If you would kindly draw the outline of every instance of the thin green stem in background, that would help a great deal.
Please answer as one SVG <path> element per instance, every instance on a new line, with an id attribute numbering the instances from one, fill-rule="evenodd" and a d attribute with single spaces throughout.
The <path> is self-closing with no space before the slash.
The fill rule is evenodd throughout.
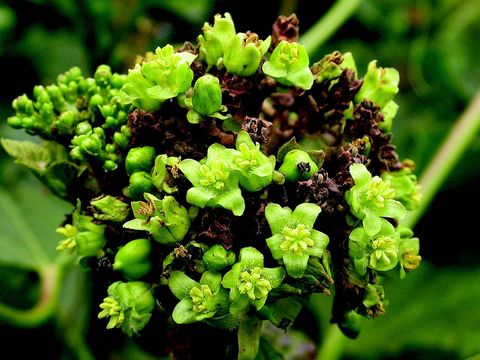
<path id="1" fill-rule="evenodd" d="M 409 213 L 401 223 L 409 227 L 413 227 L 429 207 L 434 197 L 458 162 L 480 130 L 480 90 L 474 98 L 469 106 L 458 120 L 424 172 L 422 174 L 419 181 L 421 186 L 422 200 L 418 209 Z"/>
<path id="2" fill-rule="evenodd" d="M 65 264 L 49 264 L 51 265 L 41 267 L 38 271 L 40 286 L 40 293 L 38 301 L 34 307 L 27 309 L 20 309 L 0 303 L 0 320 L 4 321 L 12 325 L 24 328 L 33 328 L 41 325 L 53 316 L 58 305 L 60 291 L 62 280 L 65 274 Z"/>
<path id="3" fill-rule="evenodd" d="M 344 343 L 347 338 L 340 330 L 336 324 L 331 324 L 333 325 L 329 325 L 326 335 L 321 344 L 321 345 L 316 354 L 316 360 L 336 360 L 340 358 L 342 353 Z"/>
<path id="4" fill-rule="evenodd" d="M 359 0 L 338 0 L 329 10 L 329 11 L 323 16 L 301 36 L 299 42 L 303 44 L 310 55 L 314 53 L 339 29 L 354 13 L 361 1 Z"/>

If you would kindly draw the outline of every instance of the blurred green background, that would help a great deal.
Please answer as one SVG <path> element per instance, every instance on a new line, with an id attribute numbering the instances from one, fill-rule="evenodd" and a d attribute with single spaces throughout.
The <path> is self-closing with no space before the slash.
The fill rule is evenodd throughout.
<path id="1" fill-rule="evenodd" d="M 258 6 L 260 1 L 166 0 L 0 0 L 0 137 L 23 139 L 29 136 L 8 128 L 4 120 L 12 114 L 11 101 L 23 93 L 31 94 L 34 84 L 53 82 L 58 74 L 78 65 L 88 75 L 98 64 L 107 63 L 116 71 L 126 72 L 135 60 L 136 56 L 166 43 L 179 44 L 186 40 L 195 41 L 204 21 L 212 22 L 214 13 L 231 12 L 238 31 L 253 30 L 265 38 L 271 31 L 271 26 L 278 15 L 295 12 L 300 20 L 300 32 L 305 32 L 324 15 L 335 1 L 262 1 L 262 10 Z M 417 173 L 421 174 L 452 127 L 480 88 L 480 7 L 477 0 L 363 0 L 343 25 L 311 57 L 311 62 L 334 50 L 353 52 L 361 76 L 370 60 L 378 58 L 379 65 L 399 69 L 402 87 L 396 99 L 400 106 L 394 125 L 394 142 L 402 159 L 411 158 L 417 163 Z M 476 139 L 470 144 L 414 230 L 421 240 L 422 266 L 404 280 L 392 279 L 385 284 L 389 304 L 383 317 L 365 323 L 365 328 L 358 339 L 343 341 L 343 359 L 464 359 L 480 353 L 480 241 L 477 230 L 480 195 L 480 142 Z M 88 359 L 93 349 L 96 358 L 122 359 L 150 357 L 137 344 L 121 342 L 114 334 L 101 344 L 95 343 L 89 295 L 91 287 L 87 274 L 72 266 L 60 292 L 60 307 L 42 292 L 56 268 L 69 265 L 54 252 L 58 238 L 55 229 L 71 209 L 69 205 L 57 199 L 22 167 L 15 164 L 0 148 L 0 342 L 2 352 L 13 351 L 20 359 L 32 351 L 47 358 Z M 22 308 L 30 322 L 21 317 L 8 323 L 1 314 L 10 311 L 10 306 Z M 320 322 L 328 323 L 329 301 L 321 299 L 322 309 L 316 312 Z M 42 311 L 49 306 L 55 306 L 55 317 L 42 324 Z M 312 325 L 311 342 L 322 341 L 323 327 Z"/>

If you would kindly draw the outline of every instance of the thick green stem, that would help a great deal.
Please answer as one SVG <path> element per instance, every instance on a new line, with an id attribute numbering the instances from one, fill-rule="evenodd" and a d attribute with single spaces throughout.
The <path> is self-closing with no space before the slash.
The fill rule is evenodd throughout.
<path id="1" fill-rule="evenodd" d="M 480 130 L 480 90 L 474 98 L 469 106 L 461 116 L 443 143 L 426 169 L 422 174 L 419 181 L 422 191 L 422 199 L 418 209 L 409 213 L 401 223 L 409 227 L 413 227 L 429 207 L 434 197 L 458 162 Z"/>
<path id="2" fill-rule="evenodd" d="M 336 360 L 341 357 L 343 345 L 346 338 L 335 323 L 334 325 L 329 325 L 329 327 L 325 337 L 322 341 L 321 345 L 317 352 L 316 356 L 316 360 Z"/>
<path id="3" fill-rule="evenodd" d="M 360 0 L 338 0 L 329 10 L 325 15 L 321 17 L 318 21 L 301 36 L 299 42 L 303 44 L 309 54 L 315 53 L 352 15 L 360 3 Z"/>
<path id="4" fill-rule="evenodd" d="M 27 309 L 20 309 L 0 303 L 0 320 L 14 326 L 25 328 L 33 328 L 41 325 L 53 316 L 57 307 L 59 299 L 62 280 L 65 272 L 65 265 L 61 264 L 51 264 L 39 268 L 38 272 L 40 285 L 40 293 L 39 298 L 34 307 Z"/>

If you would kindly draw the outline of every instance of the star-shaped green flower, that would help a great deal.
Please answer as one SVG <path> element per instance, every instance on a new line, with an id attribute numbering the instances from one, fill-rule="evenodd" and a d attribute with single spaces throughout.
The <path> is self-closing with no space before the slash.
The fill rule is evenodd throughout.
<path id="1" fill-rule="evenodd" d="M 173 271 L 170 275 L 168 282 L 168 286 L 176 298 L 180 300 L 173 310 L 172 316 L 175 322 L 179 324 L 186 324 L 212 318 L 216 316 L 220 317 L 228 314 L 228 292 L 220 286 L 222 278 L 220 274 L 207 271 L 203 273 L 200 282 L 195 281 L 182 272 L 178 271 Z"/>
<path id="2" fill-rule="evenodd" d="M 395 230 L 392 224 L 384 219 L 380 219 L 381 228 L 375 235 L 370 235 L 363 226 L 353 229 L 349 237 L 349 255 L 353 262 L 354 268 L 357 273 L 362 276 L 366 274 L 366 269 L 369 268 L 380 271 L 387 271 L 393 269 L 398 264 L 399 242 L 400 235 Z"/>
<path id="3" fill-rule="evenodd" d="M 192 159 L 186 159 L 180 162 L 178 167 L 193 185 L 187 192 L 186 200 L 190 203 L 201 208 L 208 207 L 221 207 L 232 211 L 237 216 L 242 215 L 245 209 L 245 203 L 239 187 L 239 175 L 231 170 L 232 153 L 236 150 L 230 149 L 226 149 L 223 145 L 217 144 L 213 144 L 208 148 L 207 157 L 198 162 Z"/>
<path id="4" fill-rule="evenodd" d="M 381 218 L 385 217 L 400 220 L 406 213 L 406 209 L 399 201 L 395 200 L 395 191 L 388 180 L 383 180 L 378 176 L 373 177 L 363 164 L 352 164 L 349 169 L 351 175 L 354 181 L 355 185 L 345 193 L 345 198 L 350 207 L 351 213 L 357 218 L 362 220 L 364 229 L 368 234 L 373 236 L 379 232 L 381 227 Z"/>
<path id="5" fill-rule="evenodd" d="M 263 307 L 268 297 L 269 292 L 281 284 L 285 275 L 284 269 L 280 267 L 274 268 L 264 268 L 264 257 L 258 250 L 252 247 L 245 247 L 240 250 L 239 262 L 233 265 L 232 269 L 225 274 L 223 278 L 222 285 L 226 288 L 230 289 L 230 298 L 231 302 L 230 311 L 233 315 L 248 311 L 250 304 L 259 310 Z"/>
<path id="6" fill-rule="evenodd" d="M 302 277 L 307 267 L 308 261 L 310 256 L 315 256 L 321 258 L 328 244 L 329 240 L 327 235 L 312 228 L 321 210 L 318 205 L 310 203 L 304 203 L 297 206 L 293 212 L 287 207 L 283 207 L 274 203 L 269 203 L 265 210 L 265 216 L 272 232 L 272 236 L 266 240 L 273 257 L 277 260 L 282 260 L 285 265 L 288 275 L 297 278 Z"/>
<path id="7" fill-rule="evenodd" d="M 260 144 L 253 142 L 247 132 L 243 131 L 240 131 L 237 137 L 236 146 L 237 151 L 233 153 L 233 166 L 240 176 L 239 180 L 241 187 L 250 192 L 253 192 L 261 190 L 272 182 L 273 175 L 275 168 L 275 160 L 274 156 L 268 157 L 260 151 Z"/>

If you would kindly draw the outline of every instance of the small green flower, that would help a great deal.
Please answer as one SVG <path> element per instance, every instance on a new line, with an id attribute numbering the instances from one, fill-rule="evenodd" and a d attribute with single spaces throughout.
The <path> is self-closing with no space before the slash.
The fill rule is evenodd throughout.
<path id="1" fill-rule="evenodd" d="M 269 185 L 272 181 L 273 175 L 275 168 L 275 160 L 274 156 L 268 157 L 260 151 L 260 144 L 253 142 L 247 132 L 241 130 L 237 136 L 236 145 L 237 152 L 236 150 L 233 154 L 233 169 L 237 171 L 240 176 L 239 183 L 244 189 L 250 192 L 258 191 Z"/>
<path id="2" fill-rule="evenodd" d="M 303 45 L 293 42 L 292 43 L 282 40 L 277 46 L 272 53 L 269 61 L 267 61 L 263 64 L 262 69 L 265 74 L 272 77 L 282 84 L 289 86 L 295 86 L 305 90 L 309 89 L 313 86 L 314 77 L 309 67 L 309 58 L 306 50 Z"/>
<path id="3" fill-rule="evenodd" d="M 85 257 L 101 256 L 104 252 L 102 250 L 106 242 L 104 234 L 105 225 L 100 225 L 93 222 L 94 218 L 92 217 L 80 214 L 80 211 L 77 207 L 72 216 L 72 224 L 67 224 L 63 227 L 56 228 L 56 232 L 64 235 L 67 239 L 60 241 L 56 249 L 59 251 L 65 251 L 70 254 L 75 252 L 77 257 L 79 260 Z"/>
<path id="4" fill-rule="evenodd" d="M 245 77 L 252 76 L 258 69 L 262 58 L 270 46 L 271 42 L 271 36 L 269 36 L 264 40 L 260 40 L 257 34 L 253 33 L 246 34 L 244 33 L 239 33 L 230 38 L 224 51 L 224 64 L 227 71 L 236 75 Z"/>
<path id="5" fill-rule="evenodd" d="M 360 103 L 366 99 L 372 101 L 382 109 L 390 103 L 399 90 L 398 86 L 399 82 L 399 74 L 397 70 L 393 68 L 377 68 L 377 61 L 374 60 L 369 63 L 367 72 L 364 78 L 362 86 L 355 97 L 355 102 Z"/>
<path id="6" fill-rule="evenodd" d="M 129 242 L 119 249 L 115 257 L 113 268 L 115 270 L 121 271 L 125 278 L 132 280 L 137 280 L 149 273 L 152 267 L 152 262 L 150 261 L 151 247 L 150 239 L 136 239 Z"/>
<path id="7" fill-rule="evenodd" d="M 399 244 L 399 240 L 400 236 L 391 223 L 384 219 L 380 219 L 380 229 L 376 234 L 370 235 L 364 227 L 358 227 L 353 230 L 349 237 L 349 255 L 353 262 L 354 268 L 357 273 L 362 276 L 366 274 L 366 269 L 369 268 L 380 271 L 387 271 L 392 269 L 398 264 Z"/>
<path id="8" fill-rule="evenodd" d="M 199 35 L 197 40 L 200 45 L 200 59 L 205 60 L 210 67 L 213 66 L 222 67 L 222 61 L 224 54 L 224 52 L 227 47 L 228 42 L 236 33 L 234 24 L 230 14 L 229 13 L 225 13 L 223 18 L 219 13 L 214 16 L 214 23 L 213 27 L 208 23 L 206 22 L 203 27 L 203 35 Z"/>
<path id="9" fill-rule="evenodd" d="M 328 244 L 329 240 L 327 235 L 312 228 L 321 210 L 318 205 L 310 203 L 304 203 L 297 206 L 293 212 L 287 207 L 283 207 L 274 203 L 269 203 L 265 209 L 265 216 L 272 232 L 272 236 L 266 240 L 273 257 L 277 260 L 282 260 L 285 265 L 288 275 L 299 278 L 303 276 L 307 266 L 310 256 L 315 256 L 321 258 Z"/>
<path id="10" fill-rule="evenodd" d="M 415 210 L 418 206 L 420 202 L 421 197 L 420 190 L 420 185 L 418 184 L 416 175 L 412 174 L 411 168 L 405 166 L 402 170 L 382 173 L 382 180 L 390 182 L 392 187 L 395 191 L 395 199 L 401 202 L 405 206 L 407 210 Z"/>
<path id="11" fill-rule="evenodd" d="M 167 45 L 162 48 L 158 47 L 153 56 L 141 64 L 137 64 L 134 69 L 130 69 L 128 75 L 125 85 L 122 88 L 121 102 L 125 104 L 132 104 L 137 107 L 147 111 L 154 111 L 159 109 L 164 100 L 173 98 L 185 92 L 190 88 L 193 78 L 193 72 L 190 67 L 196 56 L 188 52 L 175 52 L 171 45 Z"/>
<path id="12" fill-rule="evenodd" d="M 208 148 L 207 157 L 199 162 L 192 159 L 186 159 L 180 162 L 178 167 L 193 185 L 187 192 L 187 201 L 192 204 L 201 208 L 207 207 L 221 207 L 232 211 L 237 216 L 242 215 L 245 209 L 245 203 L 238 185 L 239 181 L 239 175 L 235 172 L 231 170 L 231 162 L 233 149 L 226 149 L 223 145 L 217 144 L 213 144 Z"/>
<path id="13" fill-rule="evenodd" d="M 217 273 L 207 271 L 203 273 L 200 282 L 195 281 L 180 271 L 173 271 L 168 280 L 168 286 L 176 298 L 181 301 L 175 307 L 172 314 L 173 320 L 178 324 L 185 324 L 210 319 L 215 322 L 215 317 L 219 318 L 228 314 L 228 294 L 226 290 L 221 287 L 221 275 Z"/>
<path id="14" fill-rule="evenodd" d="M 90 204 L 94 207 L 94 218 L 100 220 L 118 222 L 123 222 L 127 217 L 129 213 L 129 206 L 125 203 L 118 199 L 112 196 L 108 195 L 103 195 L 99 197 L 91 200 Z"/>
<path id="15" fill-rule="evenodd" d="M 395 200 L 395 191 L 388 180 L 384 181 L 378 176 L 373 177 L 363 164 L 352 164 L 349 169 L 351 175 L 354 181 L 355 185 L 345 193 L 345 198 L 350 207 L 351 213 L 357 218 L 362 220 L 364 229 L 368 234 L 373 236 L 379 232 L 382 224 L 381 218 L 384 217 L 400 220 L 406 213 L 406 209 L 399 201 Z"/>
<path id="16" fill-rule="evenodd" d="M 233 314 L 246 313 L 251 303 L 258 311 L 263 307 L 268 297 L 269 292 L 281 284 L 286 273 L 282 267 L 272 268 L 264 268 L 264 259 L 262 254 L 256 249 L 252 247 L 245 247 L 240 250 L 239 262 L 233 265 L 232 269 L 225 274 L 223 278 L 222 284 L 225 288 L 230 289 L 230 298 L 231 302 L 230 311 Z"/>
<path id="17" fill-rule="evenodd" d="M 123 227 L 129 229 L 146 231 L 150 233 L 155 240 L 162 244 L 171 245 L 183 240 L 188 231 L 191 221 L 188 211 L 172 196 L 165 196 L 162 200 L 149 193 L 145 193 L 144 196 L 147 201 L 135 201 L 131 204 L 135 219 L 126 222 Z"/>
<path id="18" fill-rule="evenodd" d="M 129 336 L 135 335 L 146 326 L 151 317 L 152 312 L 155 306 L 155 299 L 151 291 L 149 284 L 140 281 L 128 282 L 123 282 L 117 281 L 108 287 L 108 295 L 100 305 L 101 310 L 97 317 L 100 319 L 110 317 L 109 321 L 106 329 L 119 328 Z"/>
<path id="19" fill-rule="evenodd" d="M 306 180 L 311 178 L 311 176 L 319 170 L 317 165 L 310 157 L 305 151 L 295 149 L 288 152 L 285 156 L 281 166 L 278 171 L 283 174 L 287 182 L 293 182 L 301 180 Z"/>
<path id="20" fill-rule="evenodd" d="M 419 254 L 419 239 L 413 236 L 413 231 L 405 226 L 400 226 L 397 230 L 400 236 L 398 248 L 399 248 L 398 258 L 399 262 L 400 270 L 400 278 L 404 278 L 406 272 L 410 272 L 417 268 L 420 264 L 421 260 L 421 256 Z"/>

